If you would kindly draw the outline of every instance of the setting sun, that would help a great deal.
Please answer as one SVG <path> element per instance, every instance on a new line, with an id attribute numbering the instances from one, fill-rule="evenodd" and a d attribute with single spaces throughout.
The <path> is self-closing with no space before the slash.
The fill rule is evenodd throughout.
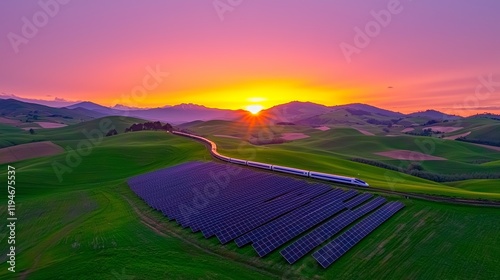
<path id="1" fill-rule="evenodd" d="M 247 107 L 246 105 L 246 110 L 255 115 L 256 114 L 258 114 L 263 108 L 263 106 L 259 105 L 248 105 Z"/>

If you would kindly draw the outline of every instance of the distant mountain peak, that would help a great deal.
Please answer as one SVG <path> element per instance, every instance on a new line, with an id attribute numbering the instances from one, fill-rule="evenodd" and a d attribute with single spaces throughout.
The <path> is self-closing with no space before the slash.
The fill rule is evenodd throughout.
<path id="1" fill-rule="evenodd" d="M 77 103 L 66 107 L 69 108 L 75 108 L 79 107 L 88 109 L 93 107 L 94 108 L 105 108 L 109 109 L 110 108 L 105 106 L 89 101 L 84 101 Z"/>
<path id="2" fill-rule="evenodd" d="M 98 104 L 93 102 L 88 101 L 85 101 L 65 107 L 71 109 L 81 108 L 101 113 L 107 115 L 121 115 L 125 114 L 124 110 L 121 110 L 115 109 Z"/>
<path id="3" fill-rule="evenodd" d="M 276 107 L 276 106 L 297 105 L 304 105 L 313 106 L 317 106 L 328 107 L 324 105 L 308 101 L 301 101 L 295 100 L 290 102 L 277 105 L 273 106 Z"/>
<path id="4" fill-rule="evenodd" d="M 415 117 L 423 117 L 438 120 L 442 119 L 443 120 L 453 120 L 461 118 L 461 117 L 454 115 L 447 114 L 433 109 L 428 109 L 424 111 L 420 111 L 408 114 L 408 116 Z"/>
<path id="5" fill-rule="evenodd" d="M 209 108 L 205 106 L 192 103 L 182 103 L 177 105 L 166 107 L 167 108 L 174 108 L 191 109 L 207 109 Z"/>
<path id="6" fill-rule="evenodd" d="M 112 107 L 111 107 L 112 109 L 123 110 L 146 110 L 151 108 L 145 108 L 129 106 L 124 105 L 120 104 L 116 104 Z"/>
<path id="7" fill-rule="evenodd" d="M 371 105 L 360 103 L 353 103 L 349 104 L 332 106 L 331 108 L 334 109 L 350 109 L 359 110 L 371 113 L 385 116 L 395 118 L 404 117 L 404 114 L 401 113 L 379 108 Z"/>
<path id="8" fill-rule="evenodd" d="M 276 121 L 285 122 L 291 122 L 317 115 L 329 112 L 331 109 L 324 105 L 311 102 L 296 101 L 292 101 L 287 103 L 274 106 L 270 108 L 262 111 L 267 115 Z"/>
<path id="9" fill-rule="evenodd" d="M 31 115 L 36 115 L 36 118 L 44 118 L 57 120 L 59 122 L 69 119 L 80 119 L 80 120 L 103 116 L 103 114 L 82 108 L 73 109 L 65 107 L 61 108 L 57 108 L 35 103 L 26 102 L 12 98 L 7 99 L 0 99 L 0 115 L 5 117 L 29 119 Z M 32 121 L 37 119 L 33 117 Z"/>

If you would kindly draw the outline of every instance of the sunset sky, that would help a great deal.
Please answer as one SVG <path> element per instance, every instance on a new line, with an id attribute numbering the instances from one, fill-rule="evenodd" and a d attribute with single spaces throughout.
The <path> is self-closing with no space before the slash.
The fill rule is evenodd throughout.
<path id="1" fill-rule="evenodd" d="M 500 114 L 500 1 L 414 0 L 327 1 L 267 0 L 174 1 L 156 0 L 143 1 L 73 0 L 66 4 L 56 4 L 56 0 L 41 0 L 47 7 L 40 6 L 39 1 L 24 1 L 0 0 L 0 92 L 27 98 L 44 99 L 87 100 L 106 105 L 121 104 L 138 107 L 152 107 L 185 103 L 194 103 L 212 107 L 236 109 L 254 105 L 268 107 L 293 100 L 308 101 L 330 105 L 360 102 L 402 112 L 409 112 L 431 108 L 462 115 L 486 111 Z M 365 30 L 368 25 L 370 35 L 359 35 L 355 29 Z M 357 51 L 346 56 L 346 46 Z M 357 40 L 364 36 L 370 41 Z M 377 14 L 382 23 L 376 23 Z M 460 110 L 464 106 L 472 110 Z"/>

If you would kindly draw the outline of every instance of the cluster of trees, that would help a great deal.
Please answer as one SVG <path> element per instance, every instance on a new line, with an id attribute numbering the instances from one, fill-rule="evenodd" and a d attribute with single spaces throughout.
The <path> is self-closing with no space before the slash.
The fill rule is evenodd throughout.
<path id="1" fill-rule="evenodd" d="M 354 158 L 350 160 L 357 162 L 374 166 L 403 173 L 414 176 L 429 180 L 436 182 L 449 182 L 466 180 L 473 179 L 500 179 L 500 172 L 491 173 L 477 172 L 468 173 L 452 174 L 443 174 L 425 171 L 421 165 L 417 163 L 412 163 L 406 168 L 396 166 L 379 161 L 361 158 Z"/>
<path id="2" fill-rule="evenodd" d="M 172 124 L 171 126 L 168 122 L 164 125 L 160 124 L 162 123 L 158 121 L 154 122 L 136 123 L 125 129 L 125 132 L 141 131 L 146 130 L 159 130 L 172 131 L 173 129 Z"/>
<path id="3" fill-rule="evenodd" d="M 405 134 L 417 136 L 432 136 L 435 134 L 442 134 L 441 137 L 445 136 L 444 135 L 444 133 L 439 131 L 432 131 L 431 127 L 420 131 L 414 131 L 406 132 Z"/>
<path id="4" fill-rule="evenodd" d="M 154 122 L 136 123 L 133 124 L 129 127 L 125 129 L 125 132 L 130 132 L 147 130 L 151 130 L 155 131 L 159 130 L 172 131 L 173 129 L 172 124 L 171 126 L 168 122 L 164 125 L 160 124 L 162 123 L 158 121 Z M 107 132 L 106 137 L 116 135 L 119 133 L 116 129 L 112 129 Z"/>
<path id="5" fill-rule="evenodd" d="M 500 142 L 487 140 L 472 139 L 468 139 L 465 137 L 461 137 L 455 140 L 459 141 L 472 143 L 494 146 L 499 146 L 500 148 Z"/>
<path id="6" fill-rule="evenodd" d="M 371 113 L 363 110 L 353 109 L 351 108 L 347 108 L 346 111 L 352 115 L 356 116 L 371 115 L 372 115 Z"/>
<path id="7" fill-rule="evenodd" d="M 72 119 L 74 118 L 70 116 L 66 116 L 59 114 L 50 114 L 52 115 L 48 115 L 48 117 L 60 117 L 66 119 Z"/>
<path id="8" fill-rule="evenodd" d="M 367 122 L 374 125 L 385 125 L 391 127 L 392 127 L 392 123 L 393 124 L 392 120 L 382 120 L 372 119 L 368 119 Z"/>
<path id="9" fill-rule="evenodd" d="M 491 113 L 481 113 L 483 114 L 478 114 L 474 115 L 474 117 L 490 119 L 500 121 L 500 115 L 496 115 Z"/>
<path id="10" fill-rule="evenodd" d="M 438 123 L 438 121 L 433 119 L 432 119 L 428 121 L 423 125 L 425 126 L 434 124 Z"/>
<path id="11" fill-rule="evenodd" d="M 36 111 L 31 111 L 26 115 L 26 119 L 25 122 L 31 122 L 39 120 L 38 110 L 34 110 Z"/>
<path id="12" fill-rule="evenodd" d="M 112 129 L 111 131 L 110 129 L 106 135 L 106 137 L 111 136 L 119 134 L 118 133 L 116 129 Z"/>

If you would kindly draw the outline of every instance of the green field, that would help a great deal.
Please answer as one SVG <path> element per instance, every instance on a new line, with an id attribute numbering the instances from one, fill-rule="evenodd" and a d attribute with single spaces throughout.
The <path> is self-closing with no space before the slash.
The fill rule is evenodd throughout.
<path id="1" fill-rule="evenodd" d="M 222 247 L 215 238 L 208 239 L 181 228 L 150 208 L 129 189 L 125 180 L 134 175 L 192 160 L 212 160 L 204 146 L 194 141 L 163 132 L 134 132 L 105 138 L 68 173 L 59 181 L 52 168 L 54 162 L 65 163 L 67 154 L 22 161 L 11 164 L 16 167 L 17 237 L 18 244 L 16 269 L 29 279 L 265 279 L 335 278 L 350 279 L 368 278 L 423 279 L 434 278 L 493 279 L 499 274 L 500 242 L 497 235 L 500 230 L 498 209 L 437 203 L 391 196 L 390 200 L 401 199 L 407 207 L 375 231 L 328 269 L 321 269 L 310 255 L 290 267 L 277 251 L 260 260 L 251 247 L 238 248 L 234 243 Z M 370 180 L 381 187 L 386 184 L 383 169 L 351 162 L 338 153 L 332 152 L 322 154 L 310 148 L 301 149 L 293 142 L 281 145 L 253 146 L 245 144 L 236 149 L 241 142 L 231 138 L 215 137 L 223 153 L 250 158 L 255 150 L 255 159 L 324 171 L 334 168 L 347 175 L 358 169 Z M 465 184 L 440 184 L 405 175 L 391 174 L 404 178 L 405 182 L 398 183 L 394 189 L 464 196 L 497 198 L 498 191 L 483 182 L 470 182 L 485 187 L 478 190 Z M 94 129 L 96 121 L 78 126 L 46 131 L 35 136 L 68 147 L 76 147 L 84 137 L 82 129 Z M 6 248 L 2 246 L 0 272 L 0 279 L 13 279 L 5 262 Z M 0 178 L 6 178 L 7 164 L 0 165 Z M 124 127 L 135 120 L 113 120 Z M 5 200 L 1 200 L 0 213 L 6 213 Z M 340 131 L 347 137 L 352 137 L 352 131 Z M 31 142 L 29 134 L 24 140 Z M 312 129 L 310 133 L 322 133 Z"/>
<path id="2" fill-rule="evenodd" d="M 186 278 L 196 278 L 204 276 L 206 271 L 212 271 L 213 275 L 227 275 L 249 279 L 257 277 L 261 274 L 250 269 L 242 273 L 245 267 L 237 262 L 230 262 L 230 268 L 226 267 L 230 260 L 206 253 L 189 242 L 185 242 L 167 231 L 160 236 L 145 225 L 134 211 L 130 203 L 147 211 L 142 202 L 128 188 L 125 181 L 128 177 L 188 160 L 209 158 L 204 147 L 192 141 L 169 135 L 164 132 L 142 132 L 126 134 L 106 139 L 92 150 L 91 154 L 84 158 L 79 166 L 73 168 L 73 172 L 59 182 L 50 165 L 55 161 L 64 162 L 64 155 L 23 161 L 12 165 L 16 167 L 16 193 L 18 225 L 16 237 L 19 243 L 17 267 L 19 271 L 29 272 L 29 279 L 45 279 L 49 278 L 66 279 L 115 279 L 115 274 L 130 274 L 146 278 L 181 275 Z M 9 278 L 5 258 L 6 250 L 2 245 L 2 278 Z M 7 165 L 1 165 L 1 177 L 6 178 Z M 3 203 L 0 213 L 5 213 L 6 209 Z M 191 268 L 187 270 L 186 263 L 191 263 Z"/>
<path id="3" fill-rule="evenodd" d="M 500 199 L 500 187 L 490 180 L 483 184 L 491 183 L 490 188 L 479 188 L 470 187 L 462 188 L 460 184 L 440 183 L 373 166 L 351 161 L 353 157 L 372 159 L 405 169 L 413 161 L 409 159 L 397 160 L 376 155 L 377 152 L 396 150 L 408 150 L 445 158 L 441 161 L 423 161 L 419 163 L 426 171 L 442 174 L 486 174 L 499 172 L 497 164 L 500 158 L 500 153 L 483 147 L 463 142 L 427 137 L 420 137 L 407 135 L 394 137 L 380 136 L 367 136 L 351 128 L 335 128 L 325 131 L 303 126 L 277 126 L 255 125 L 251 127 L 236 123 L 224 121 L 211 121 L 202 123 L 197 123 L 187 128 L 192 131 L 215 141 L 221 153 L 238 158 L 250 159 L 258 161 L 342 175 L 359 177 L 368 182 L 374 187 L 400 191 L 470 198 Z M 311 137 L 282 144 L 264 145 L 255 146 L 250 144 L 246 141 L 251 134 L 265 138 L 273 138 L 288 132 L 303 133 Z M 240 139 L 216 136 L 212 135 L 233 136 Z M 474 179 L 468 185 L 474 184 Z"/>

